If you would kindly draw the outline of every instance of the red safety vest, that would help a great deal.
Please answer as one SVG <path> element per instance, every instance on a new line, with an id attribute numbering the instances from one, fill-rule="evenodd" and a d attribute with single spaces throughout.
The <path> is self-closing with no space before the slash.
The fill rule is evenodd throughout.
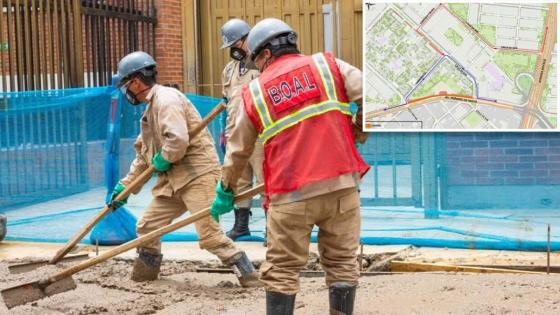
<path id="1" fill-rule="evenodd" d="M 351 124 L 352 115 L 342 76 L 333 56 L 327 53 L 310 56 L 295 54 L 281 56 L 271 63 L 259 77 L 243 87 L 242 94 L 245 109 L 264 144 L 264 162 L 263 167 L 266 195 L 294 192 L 306 184 L 337 177 L 344 174 L 358 172 L 362 177 L 370 168 L 363 160 L 356 149 Z"/>

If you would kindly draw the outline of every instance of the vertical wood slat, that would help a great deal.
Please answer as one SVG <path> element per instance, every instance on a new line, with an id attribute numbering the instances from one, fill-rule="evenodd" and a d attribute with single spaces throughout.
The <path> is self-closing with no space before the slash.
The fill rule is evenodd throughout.
<path id="1" fill-rule="evenodd" d="M 73 12 L 74 28 L 73 26 L 74 33 L 74 37 L 73 41 L 75 46 L 74 50 L 75 54 L 75 60 L 74 65 L 75 67 L 74 72 L 76 76 L 75 86 L 84 86 L 84 77 L 83 54 L 83 30 L 81 12 L 81 0 L 73 0 Z"/>
<path id="2" fill-rule="evenodd" d="M 84 49 L 82 52 L 85 80 L 84 85 L 86 86 L 90 86 L 91 79 L 90 74 L 90 64 L 89 59 L 86 55 L 90 50 L 88 35 L 89 16 L 85 15 L 82 15 L 83 31 L 83 45 Z"/>
<path id="3" fill-rule="evenodd" d="M 37 19 L 38 13 L 37 4 L 35 0 L 31 0 L 30 6 L 28 11 L 30 12 L 30 20 L 31 30 L 30 39 L 31 43 L 30 44 L 31 48 L 30 53 L 31 54 L 33 77 L 32 75 L 33 83 L 31 89 L 40 89 L 40 84 L 39 55 L 37 52 L 39 51 L 38 47 L 39 47 L 38 41 L 39 39 L 39 35 L 37 27 Z"/>
<path id="4" fill-rule="evenodd" d="M 75 72 L 75 54 L 73 42 L 72 40 L 76 37 L 74 36 L 73 21 L 73 13 L 72 0 L 63 0 L 65 5 L 66 13 L 65 24 L 66 22 L 66 49 L 68 57 L 66 60 L 65 68 L 69 67 L 68 71 L 69 81 L 70 82 L 68 86 L 75 86 L 76 79 Z"/>
<path id="5" fill-rule="evenodd" d="M 38 33 L 39 31 L 40 47 L 40 54 L 39 52 L 41 67 L 41 89 L 48 89 L 48 84 L 47 77 L 48 71 L 47 60 L 46 45 L 48 30 L 45 29 L 47 25 L 46 20 L 45 5 L 43 0 L 40 0 L 40 4 L 39 9 L 41 18 L 38 24 L 39 28 Z"/>
<path id="6" fill-rule="evenodd" d="M 94 79 L 93 81 L 95 86 L 99 86 L 99 77 L 98 75 L 100 67 L 99 64 L 98 52 L 98 48 L 99 40 L 97 36 L 98 34 L 97 30 L 98 18 L 97 16 L 92 16 L 91 27 L 92 47 L 92 51 L 91 49 L 92 54 L 93 74 Z M 91 7 L 96 8 L 96 4 L 94 2 Z"/>
<path id="7" fill-rule="evenodd" d="M 20 57 L 22 53 L 21 24 L 21 15 L 20 0 L 15 0 L 15 29 L 16 51 L 15 57 L 17 61 L 17 90 L 24 90 L 23 79 L 23 61 Z"/>
<path id="8" fill-rule="evenodd" d="M 32 89 L 33 79 L 33 73 L 31 55 L 30 39 L 29 10 L 27 9 L 29 4 L 28 1 L 30 0 L 24 0 L 23 5 L 23 13 L 24 17 L 23 21 L 24 25 L 23 39 L 24 43 L 24 48 L 25 62 L 24 70 L 26 81 L 25 89 L 28 90 Z"/>
<path id="9" fill-rule="evenodd" d="M 56 77 L 56 88 L 63 88 L 62 81 L 61 64 L 62 64 L 61 60 L 60 37 L 62 33 L 58 31 L 59 29 L 59 19 L 58 4 L 59 0 L 54 0 L 53 17 L 53 39 L 52 43 L 53 47 L 53 65 L 57 65 L 53 68 L 54 72 L 53 73 Z M 56 36 L 56 42 L 54 39 Z"/>
<path id="10" fill-rule="evenodd" d="M 116 52 L 117 42 L 118 36 L 116 36 L 116 19 L 114 18 L 109 18 L 108 20 L 108 24 L 109 34 L 113 34 L 110 36 L 109 49 L 109 56 L 110 72 L 111 74 L 116 73 L 117 69 L 116 70 L 117 64 L 117 50 Z M 116 11 L 113 8 L 112 11 Z M 111 1 L 114 2 L 113 0 Z"/>
<path id="11" fill-rule="evenodd" d="M 69 61 L 71 52 L 69 48 L 67 15 L 67 0 L 61 0 L 60 11 L 61 16 L 62 38 L 61 42 L 62 50 L 62 61 L 63 71 L 62 69 L 64 86 L 71 86 L 70 67 L 70 63 Z"/>
<path id="12" fill-rule="evenodd" d="M 115 50 L 115 59 L 114 61 L 116 66 L 116 63 L 119 57 L 123 56 L 123 52 L 122 48 L 123 42 L 123 35 L 121 31 L 122 19 L 114 19 L 114 28 L 116 35 L 114 36 L 116 45 Z M 114 0 L 116 4 L 118 7 L 114 10 L 121 13 L 120 4 L 120 0 Z"/>
<path id="13" fill-rule="evenodd" d="M 144 22 L 145 21 L 140 21 L 140 27 L 139 25 L 140 33 L 142 38 L 141 42 L 140 47 L 143 47 L 147 53 L 150 53 L 149 48 L 149 42 L 148 31 L 149 33 L 148 27 L 148 23 Z M 149 0 L 141 0 L 141 4 L 139 14 L 141 16 L 143 16 L 147 14 L 149 6 Z"/>
<path id="14" fill-rule="evenodd" d="M 10 86 L 10 91 L 15 91 L 16 83 L 14 79 L 16 75 L 16 70 L 14 65 L 15 63 L 15 58 L 12 47 L 17 47 L 13 39 L 15 30 L 14 20 L 12 16 L 12 12 L 13 8 L 11 0 L 6 0 L 7 4 L 7 13 L 6 17 L 7 25 L 8 51 L 9 74 Z"/>
<path id="15" fill-rule="evenodd" d="M 99 43 L 98 47 L 99 51 L 98 55 L 100 59 L 100 85 L 106 85 L 106 74 L 107 70 L 106 57 L 105 52 L 106 54 L 105 37 L 104 39 L 105 30 L 104 23 L 105 19 L 102 15 L 98 19 L 98 33 L 99 31 L 98 37 Z M 103 4 L 102 3 L 98 4 L 100 9 L 103 9 Z"/>
<path id="16" fill-rule="evenodd" d="M 103 26 L 104 22 L 104 18 L 101 16 L 97 16 L 97 39 L 98 43 L 97 47 L 98 49 L 97 56 L 98 54 L 99 72 L 99 84 L 104 86 L 105 82 L 105 67 L 106 67 L 104 55 L 105 50 L 104 49 L 104 40 L 103 36 L 104 32 Z M 103 8 L 103 4 L 99 2 L 98 4 L 98 8 L 101 9 Z"/>
<path id="17" fill-rule="evenodd" d="M 1 69 L 2 91 L 6 91 L 6 86 L 7 88 L 6 81 L 5 65 L 4 38 L 4 15 L 3 10 L 0 13 L 0 65 Z M 3 8 L 3 4 L 2 6 L 2 10 Z"/>
<path id="18" fill-rule="evenodd" d="M 105 35 L 110 34 L 105 38 L 106 46 L 106 56 L 107 72 L 106 77 L 108 81 L 107 84 L 111 84 L 111 74 L 113 73 L 114 65 L 112 50 L 113 44 L 114 46 L 113 39 L 115 37 L 111 36 L 112 33 L 113 34 L 111 25 L 112 22 L 112 18 L 106 18 L 105 21 Z M 105 11 L 109 10 L 109 1 L 107 1 L 106 4 Z"/>
<path id="19" fill-rule="evenodd" d="M 52 9 L 51 5 L 51 1 L 46 1 L 47 5 L 47 25 L 48 29 L 47 36 L 47 42 L 48 50 L 47 48 L 48 56 L 48 60 L 49 68 L 48 66 L 49 76 L 49 89 L 54 89 L 56 85 L 55 68 L 55 59 L 54 54 L 55 56 L 54 45 L 54 28 L 53 26 L 54 22 L 54 18 Z"/>

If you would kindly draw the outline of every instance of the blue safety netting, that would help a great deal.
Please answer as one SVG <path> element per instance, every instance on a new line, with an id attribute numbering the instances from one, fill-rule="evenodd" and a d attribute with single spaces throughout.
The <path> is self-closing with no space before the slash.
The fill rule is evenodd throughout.
<path id="1" fill-rule="evenodd" d="M 560 153 L 560 136 L 552 134 L 469 134 L 453 135 L 376 133 L 359 149 L 372 168 L 361 185 L 362 207 L 361 241 L 365 244 L 406 244 L 441 247 L 518 250 L 545 250 L 547 225 L 552 225 L 551 250 L 560 250 L 560 235 L 555 229 L 560 221 L 558 201 L 558 162 L 553 162 Z M 139 121 L 145 106 L 132 106 L 122 100 L 112 87 L 51 91 L 4 93 L 0 102 L 0 211 L 8 215 L 8 240 L 65 242 L 101 210 L 114 184 L 125 174 L 134 155 L 132 144 L 140 131 Z M 130 196 L 127 206 L 109 214 L 82 242 L 88 243 L 118 244 L 136 237 L 135 223 L 151 199 L 150 187 L 154 184 L 153 178 L 139 195 Z M 263 210 L 254 209 L 250 224 L 252 236 L 243 240 L 262 240 L 266 222 Z M 221 100 L 206 96 L 186 94 L 204 117 Z M 193 225 L 162 237 L 164 241 L 194 241 L 198 239 Z M 221 157 L 223 152 L 219 147 L 219 137 L 223 127 L 223 117 L 211 123 L 209 127 Z M 226 231 L 233 223 L 233 215 L 229 214 L 220 221 Z M 427 201 L 435 199 L 447 200 L 436 205 Z M 430 183 L 430 168 L 438 179 Z M 496 165 L 503 170 L 482 171 Z M 508 145 L 519 147 L 495 151 Z M 425 154 L 434 147 L 438 154 Z M 438 187 L 434 198 L 429 190 Z M 511 164 L 497 165 L 509 160 Z M 459 170 L 453 168 L 454 164 L 460 165 Z M 316 230 L 311 237 L 316 241 Z"/>

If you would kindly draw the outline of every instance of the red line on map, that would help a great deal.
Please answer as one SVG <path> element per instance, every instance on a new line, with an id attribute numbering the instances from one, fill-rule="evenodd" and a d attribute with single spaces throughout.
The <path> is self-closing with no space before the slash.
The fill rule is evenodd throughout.
<path id="1" fill-rule="evenodd" d="M 548 25 L 545 30 L 545 33 L 543 38 L 543 42 L 541 50 L 541 53 L 545 52 L 544 51 L 545 46 L 546 42 L 546 40 L 548 33 L 548 28 L 549 30 Z"/>
<path id="2" fill-rule="evenodd" d="M 423 97 L 411 100 L 410 100 L 406 103 L 409 104 L 421 101 L 427 99 L 441 97 L 458 97 L 468 99 L 477 99 L 473 97 L 466 95 L 456 94 L 440 93 L 440 94 Z"/>

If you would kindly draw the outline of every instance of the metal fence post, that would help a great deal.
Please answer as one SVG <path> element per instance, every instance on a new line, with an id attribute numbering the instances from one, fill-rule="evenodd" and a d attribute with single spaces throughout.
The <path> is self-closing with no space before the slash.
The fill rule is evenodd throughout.
<path id="1" fill-rule="evenodd" d="M 423 171 L 424 193 L 424 215 L 426 219 L 435 219 L 439 218 L 438 189 L 437 166 L 437 162 L 435 153 L 436 151 L 435 133 L 427 133 L 422 135 L 423 141 Z"/>

